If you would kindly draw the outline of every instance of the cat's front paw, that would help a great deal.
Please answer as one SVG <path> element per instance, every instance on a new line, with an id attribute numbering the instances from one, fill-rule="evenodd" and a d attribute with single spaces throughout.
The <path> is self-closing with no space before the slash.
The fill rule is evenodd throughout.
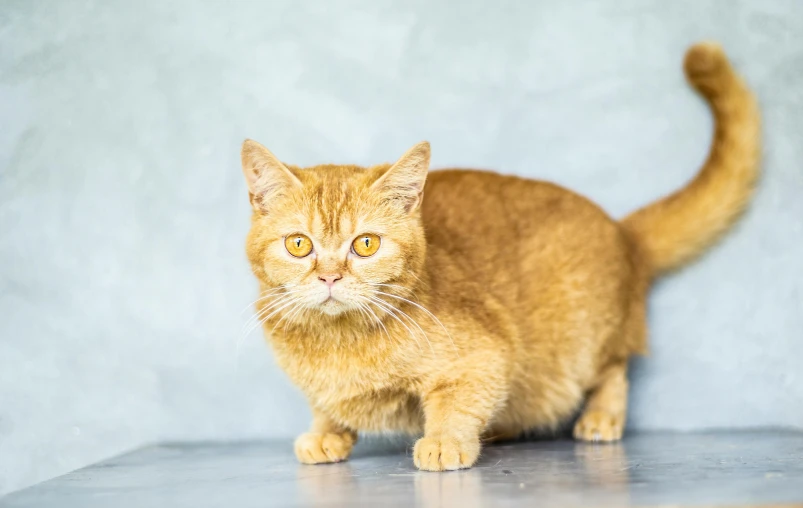
<path id="1" fill-rule="evenodd" d="M 302 463 L 307 464 L 314 464 L 340 462 L 347 459 L 350 454 L 354 444 L 355 440 L 352 434 L 347 432 L 342 434 L 336 433 L 306 433 L 299 436 L 295 441 L 294 448 L 297 459 Z"/>
<path id="2" fill-rule="evenodd" d="M 599 442 L 608 442 L 620 440 L 623 434 L 624 426 L 623 418 L 615 416 L 605 411 L 595 410 L 584 412 L 575 425 L 573 434 L 576 440 Z"/>
<path id="3" fill-rule="evenodd" d="M 465 469 L 471 467 L 477 460 L 480 450 L 480 440 L 466 441 L 448 437 L 423 437 L 416 442 L 413 453 L 414 463 L 419 469 L 429 471 L 439 471 Z"/>

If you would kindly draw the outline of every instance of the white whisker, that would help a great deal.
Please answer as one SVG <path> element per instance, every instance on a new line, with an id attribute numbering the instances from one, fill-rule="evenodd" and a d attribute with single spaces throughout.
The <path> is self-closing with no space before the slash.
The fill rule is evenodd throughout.
<path id="1" fill-rule="evenodd" d="M 272 308 L 285 302 L 292 297 L 290 294 L 281 294 L 276 296 L 278 300 L 269 304 L 269 305 L 254 314 L 242 328 L 241 333 L 236 342 L 235 347 L 235 365 L 239 366 L 239 352 L 244 341 L 250 334 L 254 330 L 264 322 L 263 318 Z"/>
<path id="2" fill-rule="evenodd" d="M 457 347 L 451 334 L 442 322 L 431 312 L 427 309 L 421 305 L 406 298 L 405 298 L 380 291 L 374 291 L 374 293 L 386 296 L 392 298 L 404 301 L 418 308 L 427 314 L 442 328 L 449 338 L 455 351 L 459 355 L 459 351 Z"/>
<path id="3" fill-rule="evenodd" d="M 260 293 L 260 296 L 256 299 L 243 308 L 239 313 L 240 315 L 247 310 L 260 301 L 273 297 L 280 293 L 284 290 L 293 288 L 297 285 L 281 285 Z"/>
<path id="4" fill-rule="evenodd" d="M 261 312 L 259 318 L 248 330 L 244 335 L 249 335 L 252 331 L 261 326 L 266 322 L 274 315 L 278 312 L 303 298 L 299 296 L 294 297 L 289 295 L 281 300 L 273 303 L 267 308 Z"/>
<path id="5" fill-rule="evenodd" d="M 375 304 L 384 310 L 388 314 L 393 317 L 407 329 L 412 337 L 418 341 L 418 337 L 414 331 L 401 319 L 395 314 L 398 313 L 407 319 L 420 330 L 428 344 L 432 352 L 434 352 L 432 345 L 427 336 L 426 333 L 418 324 L 414 319 L 399 309 L 394 307 L 388 303 L 372 296 L 367 297 Z M 419 347 L 420 349 L 420 342 Z"/>
<path id="6" fill-rule="evenodd" d="M 424 337 L 428 344 L 431 351 L 434 352 L 433 346 L 432 345 L 425 330 L 421 327 L 417 321 L 409 315 L 398 308 L 393 306 L 386 302 L 382 302 L 391 307 L 396 312 L 407 318 L 407 320 L 413 324 L 421 333 Z"/>
<path id="7" fill-rule="evenodd" d="M 411 337 L 415 339 L 420 351 L 421 349 L 420 342 L 413 331 L 393 312 L 393 308 L 386 303 L 372 297 L 361 297 L 377 306 L 381 310 L 388 316 L 400 323 L 403 327 L 407 329 Z"/>
<path id="8" fill-rule="evenodd" d="M 358 302 L 355 302 L 357 309 L 356 309 L 360 314 L 360 316 L 364 318 L 367 323 L 369 327 L 373 322 L 370 315 L 365 311 L 365 306 L 366 305 L 361 302 L 357 301 Z"/>
<path id="9" fill-rule="evenodd" d="M 407 287 L 396 284 L 377 283 L 367 282 L 366 284 L 373 286 L 389 287 L 392 288 L 398 289 L 404 291 L 408 293 L 414 294 L 413 290 Z"/>
<path id="10" fill-rule="evenodd" d="M 254 319 L 258 319 L 262 315 L 287 297 L 291 295 L 297 294 L 302 292 L 302 290 L 293 291 L 272 295 L 271 294 L 271 298 L 276 298 L 276 301 L 270 303 L 261 309 L 256 313 L 244 324 L 242 328 L 244 329 L 248 327 Z"/>
<path id="11" fill-rule="evenodd" d="M 372 310 L 369 304 L 372 302 L 367 298 L 360 296 L 356 297 L 369 303 L 367 304 L 358 301 L 358 305 L 362 308 L 366 309 L 374 318 L 376 323 L 381 327 L 388 339 L 390 339 L 390 335 L 382 319 Z M 370 321 L 370 315 L 369 317 L 369 323 Z"/>
<path id="12" fill-rule="evenodd" d="M 271 335 L 278 325 L 284 319 L 286 319 L 283 329 L 286 334 L 287 331 L 287 326 L 291 321 L 293 319 L 305 309 L 305 307 L 303 304 L 299 305 L 297 304 L 276 323 L 271 331 Z"/>
<path id="13" fill-rule="evenodd" d="M 261 323 L 265 323 L 272 317 L 282 310 L 303 300 L 305 298 L 302 296 L 298 296 L 293 298 L 288 302 L 280 306 L 272 311 L 269 315 L 262 319 Z M 286 318 L 287 313 L 285 313 Z"/>

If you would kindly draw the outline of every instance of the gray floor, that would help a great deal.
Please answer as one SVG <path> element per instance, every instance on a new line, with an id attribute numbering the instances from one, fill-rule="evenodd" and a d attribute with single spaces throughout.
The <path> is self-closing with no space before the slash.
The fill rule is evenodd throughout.
<path id="1" fill-rule="evenodd" d="M 629 436 L 622 444 L 606 445 L 579 444 L 569 441 L 520 442 L 487 447 L 478 465 L 471 470 L 447 473 L 422 473 L 414 470 L 406 443 L 360 442 L 351 461 L 334 465 L 306 466 L 296 464 L 288 441 L 223 444 L 168 444 L 149 447 L 91 466 L 0 499 L 0 507 L 196 507 L 345 506 L 496 506 L 538 506 L 760 505 L 803 502 L 803 433 L 770 430 L 738 433 L 674 434 L 645 434 Z"/>

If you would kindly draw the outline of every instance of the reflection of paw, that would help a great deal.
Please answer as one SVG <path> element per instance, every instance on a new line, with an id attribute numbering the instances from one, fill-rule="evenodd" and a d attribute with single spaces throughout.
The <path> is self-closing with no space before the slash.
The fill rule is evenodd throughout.
<path id="1" fill-rule="evenodd" d="M 623 433 L 624 423 L 621 417 L 614 416 L 607 412 L 595 410 L 584 412 L 574 427 L 573 435 L 577 440 L 598 442 L 602 441 L 607 442 L 620 440 Z"/>
<path id="2" fill-rule="evenodd" d="M 306 433 L 299 436 L 295 441 L 294 448 L 297 459 L 304 464 L 311 464 L 340 462 L 348 458 L 355 441 L 352 435 L 348 433 L 339 434 L 331 433 Z"/>
<path id="3" fill-rule="evenodd" d="M 479 439 L 472 441 L 462 441 L 455 438 L 443 437 L 436 438 L 424 437 L 416 442 L 413 453 L 415 466 L 422 470 L 431 471 L 458 470 L 471 467 L 478 458 L 480 450 Z"/>

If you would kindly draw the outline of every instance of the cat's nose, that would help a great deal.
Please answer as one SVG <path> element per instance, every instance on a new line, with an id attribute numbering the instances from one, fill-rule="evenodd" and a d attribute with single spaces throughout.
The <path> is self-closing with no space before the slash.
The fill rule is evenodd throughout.
<path id="1" fill-rule="evenodd" d="M 343 279 L 340 274 L 328 274 L 326 275 L 318 275 L 319 280 L 323 281 L 327 286 L 331 288 L 337 280 Z"/>

